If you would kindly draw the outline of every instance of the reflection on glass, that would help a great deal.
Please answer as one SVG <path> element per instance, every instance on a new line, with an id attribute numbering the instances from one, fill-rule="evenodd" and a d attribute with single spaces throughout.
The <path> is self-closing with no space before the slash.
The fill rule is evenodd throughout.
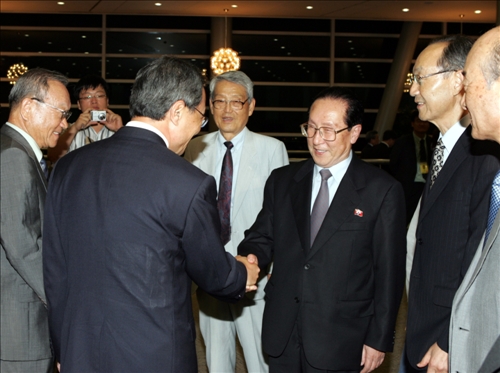
<path id="1" fill-rule="evenodd" d="M 392 59 L 396 50 L 399 39 L 395 38 L 369 37 L 335 37 L 335 58 L 369 58 Z"/>
<path id="2" fill-rule="evenodd" d="M 305 61 L 287 61 L 247 60 L 243 58 L 241 64 L 241 71 L 243 71 L 254 81 L 273 82 L 298 82 L 321 83 L 328 83 L 330 77 L 329 62 Z"/>
<path id="3" fill-rule="evenodd" d="M 271 85 L 267 86 L 256 85 L 254 88 L 254 96 L 256 100 L 256 107 L 283 107 L 304 108 L 304 110 L 309 107 L 316 95 L 326 87 L 281 86 L 273 86 Z M 298 122 L 298 124 L 303 123 L 304 122 Z M 299 131 L 298 127 L 295 131 Z"/>
<path id="4" fill-rule="evenodd" d="M 294 57 L 300 56 L 305 57 L 330 57 L 330 36 L 310 36 L 270 35 L 245 35 L 235 34 L 233 37 L 232 46 L 240 55 L 255 56 L 271 56 Z"/>
<path id="5" fill-rule="evenodd" d="M 143 67 L 154 60 L 153 58 L 117 58 L 109 57 L 106 61 L 106 79 L 135 79 L 138 71 Z M 192 63 L 197 66 L 200 70 L 205 69 L 208 71 L 209 65 L 209 59 L 187 59 Z"/>
<path id="6" fill-rule="evenodd" d="M 391 65 L 391 63 L 378 63 L 356 62 L 335 62 L 335 83 L 353 83 L 376 84 L 384 84 L 386 83 Z"/>
<path id="7" fill-rule="evenodd" d="M 205 33 L 198 34 L 194 33 L 149 32 L 107 32 L 107 53 L 145 54 L 171 54 L 180 55 L 184 54 L 191 55 L 210 55 L 209 40 L 209 34 Z"/>
<path id="8" fill-rule="evenodd" d="M 1 30 L 0 35 L 2 42 L 2 51 L 15 52 L 41 52 L 86 53 L 101 53 L 101 32 L 73 31 L 41 31 L 29 30 L 23 31 Z"/>

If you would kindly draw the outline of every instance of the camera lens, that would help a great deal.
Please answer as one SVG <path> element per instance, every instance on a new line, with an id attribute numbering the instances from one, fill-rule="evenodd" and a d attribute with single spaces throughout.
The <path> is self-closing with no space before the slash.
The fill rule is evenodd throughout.
<path id="1" fill-rule="evenodd" d="M 99 121 L 100 119 L 101 121 L 106 119 L 106 115 L 104 114 L 99 114 L 98 117 Z"/>

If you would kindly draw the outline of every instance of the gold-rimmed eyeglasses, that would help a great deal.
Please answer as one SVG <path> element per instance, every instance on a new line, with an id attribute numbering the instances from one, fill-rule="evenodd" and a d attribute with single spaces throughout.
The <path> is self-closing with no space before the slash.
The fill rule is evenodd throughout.
<path id="1" fill-rule="evenodd" d="M 414 83 L 415 82 L 420 85 L 421 85 L 421 81 L 427 78 L 437 75 L 450 72 L 455 72 L 459 70 L 455 70 L 451 69 L 452 70 L 444 70 L 433 73 L 423 76 L 418 75 L 414 75 L 409 78 L 410 85 Z"/>
<path id="2" fill-rule="evenodd" d="M 235 110 L 241 110 L 244 106 L 247 101 L 248 101 L 248 97 L 245 101 L 235 100 L 228 101 L 224 100 L 216 100 L 212 101 L 212 106 L 213 104 L 214 108 L 220 110 L 225 109 L 227 104 L 229 104 L 232 109 Z"/>
<path id="3" fill-rule="evenodd" d="M 70 111 L 66 111 L 49 104 L 35 97 L 34 97 L 30 99 L 33 100 L 34 100 L 39 103 L 49 107 L 58 111 L 61 113 L 61 121 L 63 118 L 67 120 L 71 117 L 72 113 Z"/>
<path id="4" fill-rule="evenodd" d="M 199 111 L 196 107 L 195 109 L 203 118 L 203 120 L 201 126 L 202 128 L 207 124 L 209 120 L 208 116 L 207 116 Z"/>
<path id="5" fill-rule="evenodd" d="M 107 97 L 105 94 L 97 94 L 95 95 L 88 95 L 81 97 L 79 97 L 79 100 L 84 101 L 88 101 L 94 98 L 97 100 L 99 100 L 103 99 Z"/>
<path id="6" fill-rule="evenodd" d="M 350 128 L 348 127 L 343 128 L 338 130 L 328 127 L 316 127 L 307 123 L 305 123 L 300 125 L 302 135 L 308 138 L 313 138 L 318 130 L 321 137 L 326 141 L 335 141 L 337 134 Z"/>

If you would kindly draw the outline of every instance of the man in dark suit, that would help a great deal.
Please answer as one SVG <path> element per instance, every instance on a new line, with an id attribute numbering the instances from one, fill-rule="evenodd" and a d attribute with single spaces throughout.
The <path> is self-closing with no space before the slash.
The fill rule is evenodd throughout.
<path id="1" fill-rule="evenodd" d="M 44 278 L 49 310 L 49 325 L 56 356 L 64 372 L 187 372 L 197 372 L 194 325 L 191 302 L 191 281 L 219 299 L 239 300 L 247 288 L 254 290 L 259 268 L 240 257 L 241 264 L 225 251 L 220 240 L 220 224 L 216 206 L 215 180 L 179 156 L 192 138 L 206 122 L 205 110 L 206 104 L 202 76 L 190 62 L 162 56 L 139 71 L 132 89 L 130 107 L 132 121 L 110 138 L 80 148 L 60 159 L 54 170 L 48 192 L 44 233 Z"/>
<path id="2" fill-rule="evenodd" d="M 43 216 L 47 184 L 42 165 L 46 167 L 41 149 L 55 146 L 59 136 L 68 125 L 71 104 L 69 94 L 66 88 L 68 82 L 65 76 L 58 73 L 42 69 L 32 69 L 20 78 L 10 92 L 9 101 L 11 109 L 8 121 L 1 129 L 0 183 L 1 227 L 0 245 L 1 275 L 1 286 L 0 371 L 5 373 L 16 372 L 30 373 L 53 372 L 54 365 L 50 345 L 46 299 L 43 282 L 42 259 L 42 238 Z"/>
<path id="3" fill-rule="evenodd" d="M 397 138 L 396 133 L 392 130 L 386 130 L 383 135 L 383 140 L 378 144 L 373 147 L 372 156 L 373 159 L 389 159 L 392 149 Z"/>
<path id="4" fill-rule="evenodd" d="M 364 147 L 361 152 L 361 158 L 364 159 L 369 159 L 374 158 L 372 153 L 375 146 L 376 146 L 381 143 L 380 142 L 378 131 L 374 130 L 367 132 L 365 137 L 366 143 Z"/>
<path id="5" fill-rule="evenodd" d="M 413 68 L 414 78 L 409 92 L 415 99 L 420 119 L 434 123 L 441 130 L 433 156 L 432 166 L 422 196 L 415 237 L 416 244 L 409 284 L 406 353 L 407 371 L 448 372 L 448 344 L 451 309 L 453 298 L 465 275 L 485 230 L 488 213 L 490 191 L 493 179 L 500 166 L 496 157 L 480 154 L 488 146 L 471 138 L 470 117 L 463 108 L 462 101 L 464 93 L 462 69 L 473 42 L 462 36 L 447 36 L 434 40 L 418 57 Z"/>
<path id="6" fill-rule="evenodd" d="M 258 260 L 259 267 L 264 268 L 274 259 L 273 272 L 266 287 L 266 304 L 264 313 L 262 334 L 264 351 L 269 354 L 270 373 L 344 371 L 367 372 L 374 370 L 382 363 L 386 351 L 392 351 L 395 321 L 404 283 L 405 232 L 403 191 L 399 183 L 384 172 L 356 158 L 351 150 L 361 131 L 363 110 L 361 103 L 348 91 L 338 88 L 329 88 L 318 95 L 310 109 L 308 122 L 301 126 L 313 159 L 280 168 L 273 172 L 266 183 L 263 207 L 239 248 L 239 253 Z"/>
<path id="7" fill-rule="evenodd" d="M 402 184 L 405 196 L 406 212 L 406 221 L 408 225 L 416 209 L 424 188 L 425 183 L 429 170 L 432 153 L 431 139 L 427 134 L 429 127 L 429 122 L 421 120 L 418 116 L 418 110 L 411 113 L 411 123 L 413 130 L 411 134 L 404 135 L 396 141 L 390 156 L 390 173 Z"/>

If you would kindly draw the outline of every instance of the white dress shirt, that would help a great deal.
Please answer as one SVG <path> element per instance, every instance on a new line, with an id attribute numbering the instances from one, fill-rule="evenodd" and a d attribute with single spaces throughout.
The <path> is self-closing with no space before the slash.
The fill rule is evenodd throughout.
<path id="1" fill-rule="evenodd" d="M 131 121 L 126 124 L 126 126 L 144 129 L 153 132 L 162 138 L 162 139 L 165 143 L 168 149 L 169 145 L 169 144 L 167 139 L 161 131 L 160 131 L 155 127 L 149 124 L 143 122 L 137 121 Z"/>

